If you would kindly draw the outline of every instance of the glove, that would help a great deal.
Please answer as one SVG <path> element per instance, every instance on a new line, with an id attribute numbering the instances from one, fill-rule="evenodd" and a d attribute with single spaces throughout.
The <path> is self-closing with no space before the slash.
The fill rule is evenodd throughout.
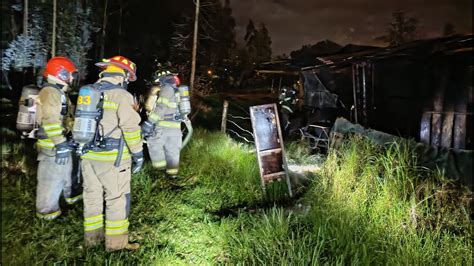
<path id="1" fill-rule="evenodd" d="M 147 120 L 142 124 L 141 129 L 143 137 L 146 138 L 154 135 L 155 123 L 153 123 Z"/>
<path id="2" fill-rule="evenodd" d="M 175 118 L 173 118 L 177 121 L 181 121 L 184 120 L 184 116 L 182 114 L 178 113 L 179 114 L 175 114 Z"/>
<path id="3" fill-rule="evenodd" d="M 55 146 L 56 151 L 55 154 L 55 162 L 60 165 L 63 165 L 67 164 L 71 155 L 73 148 L 69 142 L 65 141 L 65 142 L 60 143 Z"/>
<path id="4" fill-rule="evenodd" d="M 137 153 L 132 153 L 132 169 L 131 169 L 133 174 L 134 174 L 138 173 L 141 169 L 143 165 L 144 161 L 144 158 L 143 151 L 141 151 Z"/>

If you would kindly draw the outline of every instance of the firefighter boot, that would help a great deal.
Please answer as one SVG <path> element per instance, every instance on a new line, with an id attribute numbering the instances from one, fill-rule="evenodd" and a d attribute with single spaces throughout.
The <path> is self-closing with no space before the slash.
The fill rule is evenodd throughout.
<path id="1" fill-rule="evenodd" d="M 169 180 L 173 180 L 173 181 L 178 179 L 178 175 L 176 174 L 166 174 L 166 178 Z"/>
<path id="2" fill-rule="evenodd" d="M 108 252 L 112 252 L 116 251 L 123 250 L 123 249 L 132 251 L 137 249 L 141 246 L 137 243 L 129 243 L 128 240 L 128 234 L 123 234 L 121 235 L 115 235 L 107 236 L 106 239 L 106 251 Z"/>
<path id="3" fill-rule="evenodd" d="M 101 228 L 93 231 L 85 232 L 84 238 L 85 240 L 85 246 L 88 247 L 93 247 L 98 245 L 101 244 L 105 237 L 103 228 Z"/>

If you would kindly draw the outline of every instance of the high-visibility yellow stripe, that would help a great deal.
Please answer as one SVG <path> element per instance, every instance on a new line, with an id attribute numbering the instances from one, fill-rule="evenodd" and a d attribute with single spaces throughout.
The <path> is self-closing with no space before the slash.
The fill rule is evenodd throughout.
<path id="1" fill-rule="evenodd" d="M 133 145 L 140 144 L 141 138 L 136 138 L 138 139 L 125 139 L 128 145 Z"/>
<path id="2" fill-rule="evenodd" d="M 149 116 L 149 120 L 150 119 L 155 122 L 156 122 L 162 118 L 157 114 L 155 113 L 151 113 Z"/>
<path id="3" fill-rule="evenodd" d="M 85 220 L 85 222 L 90 223 L 88 222 L 92 222 L 103 221 L 103 217 L 104 215 L 102 214 L 101 214 L 94 216 L 90 217 L 86 217 Z"/>
<path id="4" fill-rule="evenodd" d="M 283 108 L 287 110 L 292 113 L 293 113 L 293 110 L 289 107 L 285 105 L 282 105 L 282 109 Z"/>
<path id="5" fill-rule="evenodd" d="M 114 220 L 116 221 L 110 220 L 106 220 L 106 226 L 109 227 L 116 227 L 126 225 L 128 225 L 128 219 L 124 219 L 122 220 Z"/>
<path id="6" fill-rule="evenodd" d="M 90 217 L 86 217 L 84 220 L 84 230 L 87 232 L 96 230 L 103 227 L 103 220 L 104 216 L 103 214 L 99 214 L 99 215 L 92 216 Z"/>
<path id="7" fill-rule="evenodd" d="M 52 213 L 46 214 L 44 214 L 37 212 L 37 217 L 43 219 L 48 220 L 52 220 L 56 218 L 61 215 L 61 210 L 59 210 L 57 211 Z"/>
<path id="8" fill-rule="evenodd" d="M 89 225 L 84 224 L 84 228 L 85 232 L 88 232 L 96 230 L 100 228 L 103 228 L 104 224 L 103 226 L 103 221 L 99 221 L 97 222 L 96 222 L 92 224 L 87 224 Z"/>
<path id="9" fill-rule="evenodd" d="M 103 104 L 103 108 L 106 109 L 116 109 L 114 110 L 118 109 L 118 104 L 114 102 L 105 100 Z"/>
<path id="10" fill-rule="evenodd" d="M 128 232 L 129 223 L 128 219 L 126 219 L 122 220 L 114 221 L 106 220 L 106 235 L 117 235 L 124 234 Z"/>
<path id="11" fill-rule="evenodd" d="M 115 161 L 117 157 L 118 156 L 102 156 L 98 155 L 98 156 L 88 153 L 81 157 L 82 159 L 86 159 L 96 161 L 101 161 L 106 162 Z M 121 159 L 123 160 L 128 159 L 129 159 L 132 157 L 128 154 L 124 154 Z"/>
<path id="12" fill-rule="evenodd" d="M 54 144 L 51 139 L 38 139 L 37 146 L 41 148 L 53 149 L 55 145 Z"/>
<path id="13" fill-rule="evenodd" d="M 57 129 L 59 130 L 45 131 L 47 136 L 50 137 L 58 136 L 62 135 L 63 131 L 62 129 Z"/>
<path id="14" fill-rule="evenodd" d="M 138 136 L 125 136 L 125 140 L 132 140 L 141 139 L 141 135 L 136 135 Z"/>
<path id="15" fill-rule="evenodd" d="M 125 138 L 128 138 L 136 136 L 140 137 L 141 134 L 141 130 L 140 129 L 132 132 L 123 132 Z"/>
<path id="16" fill-rule="evenodd" d="M 43 129 L 46 131 L 54 129 L 60 129 L 62 128 L 61 123 L 50 123 L 52 124 L 48 124 L 42 125 Z"/>
<path id="17" fill-rule="evenodd" d="M 152 165 L 153 167 L 158 168 L 162 168 L 166 167 L 166 163 L 167 164 L 165 160 L 161 160 L 163 161 L 153 162 Z"/>
<path id="18" fill-rule="evenodd" d="M 106 228 L 106 235 L 112 236 L 113 235 L 122 235 L 128 233 L 128 228 L 125 228 L 121 229 L 109 229 L 107 230 Z"/>
<path id="19" fill-rule="evenodd" d="M 166 173 L 169 174 L 177 174 L 178 173 L 178 169 L 176 168 L 172 168 L 174 169 L 166 169 Z"/>
<path id="20" fill-rule="evenodd" d="M 158 122 L 159 127 L 160 126 L 170 128 L 180 128 L 181 126 L 181 122 L 175 121 L 162 121 L 164 120 Z"/>
<path id="21" fill-rule="evenodd" d="M 65 198 L 66 203 L 68 204 L 72 204 L 76 202 L 81 199 L 82 199 L 82 194 L 81 194 L 79 195 L 78 195 L 74 197 Z"/>
<path id="22" fill-rule="evenodd" d="M 90 151 L 80 157 L 83 159 L 87 159 L 97 161 L 115 161 L 117 157 L 118 153 L 118 149 L 114 149 L 116 150 L 99 152 Z M 131 157 L 127 148 L 124 148 L 124 150 L 122 154 L 122 160 L 131 158 Z"/>
<path id="23" fill-rule="evenodd" d="M 157 103 L 161 103 L 166 104 L 170 103 L 170 100 L 167 98 L 163 97 L 159 97 L 157 100 Z"/>
<path id="24" fill-rule="evenodd" d="M 177 104 L 178 103 L 170 101 L 168 98 L 159 97 L 161 98 L 158 98 L 157 103 L 160 104 L 160 103 L 165 105 L 170 108 L 177 108 Z"/>

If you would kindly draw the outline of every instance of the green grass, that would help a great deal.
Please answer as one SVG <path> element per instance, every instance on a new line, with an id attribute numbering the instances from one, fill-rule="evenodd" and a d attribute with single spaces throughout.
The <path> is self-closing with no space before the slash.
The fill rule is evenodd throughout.
<path id="1" fill-rule="evenodd" d="M 286 202 L 286 186 L 276 181 L 265 193 L 261 191 L 256 156 L 251 147 L 234 141 L 220 133 L 198 130 L 182 154 L 181 179 L 172 183 L 147 163 L 142 171 L 132 177 L 131 239 L 141 244 L 139 251 L 106 253 L 103 247 L 83 248 L 82 205 L 66 209 L 64 215 L 50 223 L 34 218 L 35 176 L 26 174 L 18 167 L 2 172 L 2 265 L 58 264 L 153 265 L 265 264 L 270 265 L 348 264 L 459 264 L 472 265 L 472 230 L 470 226 L 472 195 L 470 189 L 454 186 L 439 173 L 419 168 L 409 148 L 402 144 L 383 149 L 360 139 L 353 139 L 342 148 L 329 154 L 321 170 L 300 199 Z M 287 150 L 289 162 L 303 164 L 319 162 L 320 158 L 308 154 L 302 145 L 288 143 Z"/>

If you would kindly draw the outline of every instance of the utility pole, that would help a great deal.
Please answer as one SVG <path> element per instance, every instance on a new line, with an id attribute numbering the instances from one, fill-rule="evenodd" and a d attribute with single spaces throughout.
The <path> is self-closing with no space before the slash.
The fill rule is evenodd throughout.
<path id="1" fill-rule="evenodd" d="M 53 16 L 52 37 L 51 54 L 52 57 L 55 57 L 56 47 L 56 22 L 57 4 L 57 0 L 53 0 Z"/>
<path id="2" fill-rule="evenodd" d="M 190 91 L 192 92 L 194 88 L 195 73 L 196 63 L 197 43 L 198 39 L 198 23 L 200 4 L 200 0 L 195 0 L 195 4 L 196 6 L 195 11 L 195 15 L 194 32 L 193 39 L 192 58 L 192 64 L 190 82 Z"/>
<path id="3" fill-rule="evenodd" d="M 105 49 L 106 33 L 107 20 L 108 18 L 107 12 L 108 4 L 108 0 L 105 0 L 105 3 L 103 17 L 102 30 L 101 34 L 102 38 L 102 43 L 100 53 L 100 59 L 104 58 Z"/>
<path id="4" fill-rule="evenodd" d="M 25 0 L 24 5 L 23 23 L 23 32 L 25 36 L 27 35 L 28 25 L 28 0 Z"/>

